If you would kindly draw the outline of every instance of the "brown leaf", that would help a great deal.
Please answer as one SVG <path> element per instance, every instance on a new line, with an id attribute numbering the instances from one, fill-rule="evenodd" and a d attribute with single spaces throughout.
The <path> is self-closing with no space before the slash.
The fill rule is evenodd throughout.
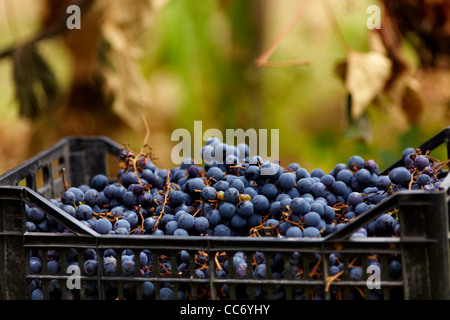
<path id="1" fill-rule="evenodd" d="M 351 117 L 353 119 L 358 119 L 363 113 L 367 106 L 378 94 L 382 93 L 387 80 L 390 78 L 392 62 L 384 55 L 378 52 L 361 52 L 350 50 L 347 57 L 347 66 L 345 83 L 347 91 L 352 96 Z"/>
<path id="2" fill-rule="evenodd" d="M 417 87 L 411 80 L 409 84 L 405 89 L 404 94 L 402 98 L 401 105 L 404 112 L 410 124 L 417 124 L 419 120 L 424 108 L 423 101 L 420 95 Z"/>

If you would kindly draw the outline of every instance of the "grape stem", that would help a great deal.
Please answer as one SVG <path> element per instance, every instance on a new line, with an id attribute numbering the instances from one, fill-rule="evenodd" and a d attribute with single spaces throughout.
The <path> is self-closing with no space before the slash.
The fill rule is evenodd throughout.
<path id="1" fill-rule="evenodd" d="M 321 256 L 313 269 L 310 273 L 309 275 L 311 279 L 312 278 L 314 277 L 312 276 L 317 276 L 319 279 L 322 275 L 322 273 L 317 272 L 317 270 L 320 265 L 322 261 L 322 257 Z"/>
<path id="2" fill-rule="evenodd" d="M 63 167 L 61 174 L 65 190 L 66 191 L 71 187 L 68 183 L 66 177 L 65 178 L 65 173 L 66 169 L 64 168 Z"/>

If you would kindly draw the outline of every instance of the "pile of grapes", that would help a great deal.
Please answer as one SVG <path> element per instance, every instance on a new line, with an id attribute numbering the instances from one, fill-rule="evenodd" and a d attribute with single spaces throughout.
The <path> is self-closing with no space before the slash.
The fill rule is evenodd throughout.
<path id="1" fill-rule="evenodd" d="M 349 158 L 348 163 L 338 163 L 329 174 L 320 169 L 309 171 L 294 162 L 283 168 L 279 163 L 265 161 L 260 156 L 249 157 L 249 147 L 245 144 L 234 146 L 227 145 L 212 137 L 202 149 L 203 166 L 194 163 L 192 159 L 185 159 L 182 164 L 169 170 L 155 167 L 150 153 L 136 153 L 125 146 L 119 153 L 120 167 L 116 181 L 110 181 L 103 173 L 92 177 L 90 185 L 68 186 L 58 199 L 49 199 L 63 210 L 99 234 L 116 236 L 125 235 L 216 236 L 319 238 L 326 236 L 343 227 L 396 191 L 419 189 L 430 191 L 436 190 L 440 183 L 438 176 L 448 162 L 441 162 L 419 149 L 408 148 L 402 154 L 404 165 L 394 169 L 387 175 L 380 175 L 377 163 L 355 155 Z M 150 276 L 152 272 L 152 251 L 142 250 L 137 261 L 133 251 L 116 252 L 112 249 L 104 252 L 102 259 L 105 275 L 117 274 L 118 254 L 122 265 L 121 271 L 126 275 L 134 273 L 137 262 L 143 276 Z M 382 236 L 399 236 L 400 224 L 395 210 L 381 215 L 375 220 L 353 234 L 351 238 Z M 39 209 L 27 206 L 27 232 L 72 232 L 56 222 Z M 77 264 L 88 275 L 96 275 L 98 258 L 95 250 L 85 250 L 84 262 L 78 263 L 77 252 L 74 248 L 73 259 L 66 255 L 66 265 Z M 196 277 L 207 278 L 209 272 L 207 260 L 211 258 L 199 251 L 195 256 Z M 247 273 L 247 260 L 242 258 L 242 253 L 235 253 L 232 258 L 236 276 L 244 278 Z M 51 249 L 47 254 L 47 271 L 51 274 L 59 274 L 59 254 Z M 30 272 L 38 275 L 42 270 L 42 251 L 32 251 L 30 255 Z M 328 275 L 342 275 L 343 265 L 337 254 L 330 254 Z M 253 268 L 254 278 L 265 278 L 265 260 L 263 255 L 258 259 L 255 254 Z M 178 255 L 177 271 L 180 276 L 189 276 L 183 268 L 189 267 L 189 254 L 182 251 Z M 389 264 L 389 272 L 393 279 L 401 278 L 401 259 L 393 256 Z M 226 277 L 228 260 L 225 253 L 220 257 L 214 257 L 219 264 L 215 274 L 219 277 Z M 351 280 L 362 280 L 361 262 L 355 261 L 349 271 Z M 162 255 L 158 257 L 160 273 L 172 272 L 171 260 Z M 170 299 L 176 295 L 169 284 L 162 287 L 159 293 L 161 299 Z M 43 294 L 38 280 L 33 280 L 31 298 L 42 299 Z M 152 297 L 155 289 L 151 281 L 145 281 L 142 287 L 143 297 Z M 298 277 L 300 256 L 290 258 L 292 276 Z M 276 254 L 271 258 L 272 276 L 276 277 Z M 187 298 L 180 289 L 177 298 Z M 49 289 L 57 290 L 59 285 L 55 282 Z M 89 292 L 95 292 L 95 282 L 88 284 L 93 286 Z M 377 263 L 376 257 L 369 263 Z M 289 271 L 282 269 L 279 274 Z M 319 257 L 312 263 L 318 263 Z"/>

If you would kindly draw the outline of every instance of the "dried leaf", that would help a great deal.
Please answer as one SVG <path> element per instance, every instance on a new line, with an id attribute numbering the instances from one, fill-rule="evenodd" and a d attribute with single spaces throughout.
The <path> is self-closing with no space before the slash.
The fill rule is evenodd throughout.
<path id="1" fill-rule="evenodd" d="M 404 94 L 402 98 L 402 108 L 410 124 L 418 124 L 419 120 L 424 108 L 423 101 L 419 93 L 418 88 L 415 82 L 410 81 L 409 85 L 405 88 Z"/>
<path id="2" fill-rule="evenodd" d="M 377 52 L 367 52 L 367 53 L 350 50 L 347 57 L 347 65 L 345 83 L 347 91 L 352 96 L 351 117 L 352 119 L 356 119 L 361 116 L 368 105 L 376 96 L 382 92 L 386 83 L 390 76 L 392 63 L 385 55 Z"/>
<path id="3" fill-rule="evenodd" d="M 140 47 L 139 36 L 147 26 L 153 13 L 150 0 L 142 0 L 130 2 L 126 2 L 118 0 L 102 3 L 107 13 L 102 28 L 102 33 L 105 41 L 108 45 L 107 50 L 102 57 L 103 63 L 102 73 L 104 77 L 107 91 L 113 92 L 114 96 L 113 107 L 114 112 L 118 115 L 131 126 L 133 126 L 141 121 L 142 116 L 149 107 L 152 99 L 149 88 L 138 62 L 142 52 Z M 100 5 L 97 10 L 103 10 Z"/>

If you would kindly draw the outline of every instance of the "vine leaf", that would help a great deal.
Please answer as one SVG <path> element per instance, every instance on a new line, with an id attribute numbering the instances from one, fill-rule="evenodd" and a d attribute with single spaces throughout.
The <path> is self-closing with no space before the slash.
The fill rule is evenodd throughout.
<path id="1" fill-rule="evenodd" d="M 403 110 L 409 122 L 416 125 L 419 121 L 424 109 L 424 103 L 419 91 L 418 87 L 417 82 L 411 80 L 406 87 L 403 94 L 401 104 Z"/>
<path id="2" fill-rule="evenodd" d="M 375 97 L 384 91 L 385 84 L 390 77 L 392 64 L 390 60 L 382 53 L 373 51 L 367 52 L 361 52 L 349 50 L 347 54 L 347 58 L 345 72 L 343 75 L 346 89 L 351 98 L 351 109 L 350 116 L 353 121 L 362 116 L 366 108 Z"/>

